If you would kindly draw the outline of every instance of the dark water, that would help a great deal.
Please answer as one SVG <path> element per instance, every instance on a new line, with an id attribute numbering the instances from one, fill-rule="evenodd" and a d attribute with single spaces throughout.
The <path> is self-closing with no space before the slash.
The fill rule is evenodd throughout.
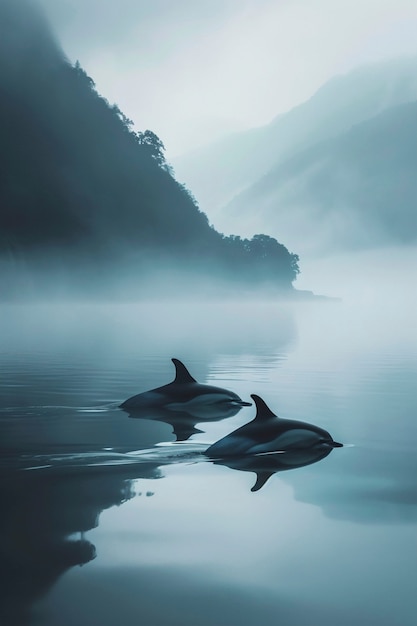
<path id="1" fill-rule="evenodd" d="M 129 625 L 157 626 L 344 625 L 415 626 L 417 614 L 417 455 L 415 302 L 411 296 L 405 305 L 364 296 L 355 302 L 290 306 L 273 303 L 209 303 L 196 305 L 162 302 L 143 305 L 3 305 L 0 312 L 2 333 L 0 434 L 2 452 L 0 480 L 1 624 L 52 626 Z M 308 421 L 323 427 L 346 445 L 318 462 L 275 473 L 258 492 L 250 492 L 256 479 L 253 466 L 230 467 L 209 461 L 202 454 L 208 445 L 254 417 L 253 406 L 223 420 L 181 423 L 183 443 L 174 444 L 173 426 L 157 419 L 131 419 L 116 406 L 127 397 L 170 381 L 173 377 L 172 356 L 182 359 L 198 380 L 229 388 L 246 400 L 256 392 L 281 416 Z"/>

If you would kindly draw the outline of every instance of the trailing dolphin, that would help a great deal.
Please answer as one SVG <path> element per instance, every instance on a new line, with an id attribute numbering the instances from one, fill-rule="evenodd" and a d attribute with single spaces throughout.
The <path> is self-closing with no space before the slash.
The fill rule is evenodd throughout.
<path id="1" fill-rule="evenodd" d="M 176 358 L 172 358 L 176 371 L 175 379 L 171 383 L 136 395 L 128 399 L 119 406 L 123 409 L 132 412 L 139 409 L 148 408 L 164 407 L 172 411 L 184 411 L 194 414 L 201 414 L 202 419 L 199 421 L 204 421 L 204 408 L 201 412 L 201 407 L 212 406 L 218 418 L 226 410 L 231 407 L 251 406 L 250 402 L 245 402 L 235 393 L 226 389 L 210 385 L 198 383 L 191 375 L 183 363 Z M 214 411 L 208 411 L 209 416 Z"/>
<path id="2" fill-rule="evenodd" d="M 314 425 L 304 422 L 279 418 L 273 413 L 262 399 L 256 395 L 250 395 L 255 403 L 257 411 L 255 419 L 216 442 L 207 449 L 206 454 L 211 458 L 222 458 L 270 453 L 281 451 L 290 451 L 312 448 L 330 450 L 335 447 L 340 447 L 344 445 L 334 441 L 330 434 L 325 430 Z"/>

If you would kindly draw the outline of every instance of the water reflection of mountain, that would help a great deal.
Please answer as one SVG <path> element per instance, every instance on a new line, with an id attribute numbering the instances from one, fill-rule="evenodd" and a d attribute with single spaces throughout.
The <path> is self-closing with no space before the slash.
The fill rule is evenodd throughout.
<path id="1" fill-rule="evenodd" d="M 158 478 L 160 475 L 154 462 L 133 467 L 125 466 L 111 468 L 98 466 L 88 473 L 80 468 L 78 472 L 65 472 L 19 471 L 3 473 L 0 477 L 0 498 L 1 502 L 0 527 L 0 623 L 9 626 L 24 626 L 30 623 L 33 606 L 49 589 L 63 573 L 72 567 L 89 563 L 95 556 L 95 548 L 82 534 L 97 526 L 100 513 L 104 510 L 127 501 L 133 496 L 132 478 Z M 73 537 L 80 532 L 79 538 Z"/>
<path id="2" fill-rule="evenodd" d="M 139 478 L 155 479 L 161 477 L 159 467 L 169 463 L 189 461 L 194 454 L 193 460 L 203 460 L 201 444 L 184 443 L 152 448 L 135 454 L 101 453 L 49 454 L 49 468 L 47 455 L 23 456 L 20 463 L 28 467 L 38 464 L 38 471 L 0 470 L 0 497 L 2 505 L 0 516 L 0 623 L 9 626 L 29 626 L 33 621 L 32 612 L 37 603 L 55 583 L 61 575 L 73 567 L 87 563 L 95 558 L 95 548 L 82 534 L 97 527 L 101 511 L 128 501 L 134 494 L 132 480 Z M 274 473 L 285 471 L 286 481 L 293 485 L 297 499 L 320 506 L 327 515 L 362 521 L 397 521 L 404 521 L 408 510 L 409 522 L 416 519 L 416 500 L 411 488 L 415 481 L 415 472 L 401 488 L 397 453 L 385 455 L 385 470 L 378 473 L 377 486 L 370 471 L 382 457 L 378 452 L 362 454 L 355 449 L 347 448 L 344 461 L 341 452 L 331 456 L 331 462 L 320 463 L 330 452 L 308 450 L 216 460 L 215 464 L 224 465 L 234 470 L 256 473 L 257 479 L 251 490 L 258 491 Z M 307 471 L 291 472 L 286 470 L 317 464 Z M 403 470 L 412 470 L 407 457 L 403 461 Z M 3 456 L 3 469 L 8 460 Z"/>
<path id="3" fill-rule="evenodd" d="M 148 448 L 160 442 L 173 441 L 172 427 L 159 421 L 145 420 L 128 420 L 125 415 L 118 409 L 99 412 L 86 412 L 82 413 L 74 409 L 60 410 L 46 407 L 41 409 L 42 415 L 30 414 L 18 408 L 7 414 L 7 418 L 0 419 L 0 440 L 3 448 L 37 453 L 55 451 L 66 447 L 70 450 L 92 451 L 108 448 L 118 451 L 128 451 Z"/>

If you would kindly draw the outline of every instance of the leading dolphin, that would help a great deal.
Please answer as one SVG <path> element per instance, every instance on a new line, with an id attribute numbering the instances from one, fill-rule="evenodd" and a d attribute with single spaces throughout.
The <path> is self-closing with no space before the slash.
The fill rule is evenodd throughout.
<path id="1" fill-rule="evenodd" d="M 215 405 L 220 408 L 233 406 L 234 407 L 251 406 L 250 402 L 245 402 L 235 393 L 226 389 L 210 385 L 198 383 L 191 375 L 183 363 L 176 358 L 172 358 L 176 371 L 175 379 L 169 384 L 141 393 L 130 398 L 121 404 L 120 408 L 130 411 L 147 407 L 165 407 L 172 410 L 195 412 L 193 410 L 200 406 Z"/>
<path id="2" fill-rule="evenodd" d="M 308 448 L 330 449 L 344 445 L 334 441 L 329 433 L 323 429 L 311 424 L 304 422 L 280 418 L 271 411 L 262 398 L 253 394 L 251 396 L 255 403 L 257 411 L 255 419 L 216 442 L 207 449 L 206 454 L 211 458 L 225 458 L 233 456 L 262 454 L 290 450 L 302 450 Z"/>

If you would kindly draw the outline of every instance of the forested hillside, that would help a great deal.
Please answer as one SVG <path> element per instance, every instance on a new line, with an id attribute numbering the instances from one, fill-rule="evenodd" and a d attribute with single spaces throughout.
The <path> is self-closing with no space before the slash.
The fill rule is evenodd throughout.
<path id="1" fill-rule="evenodd" d="M 45 265 L 57 263 L 67 271 L 88 272 L 90 268 L 105 268 L 121 280 L 127 272 L 133 281 L 149 275 L 153 267 L 163 274 L 164 267 L 193 272 L 195 279 L 209 275 L 248 284 L 266 281 L 289 290 L 298 272 L 298 257 L 266 234 L 243 240 L 236 236 L 226 237 L 211 227 L 205 214 L 200 211 L 191 193 L 175 180 L 172 170 L 165 160 L 163 142 L 150 130 L 135 132 L 132 124 L 117 107 L 98 94 L 93 81 L 77 63 L 71 65 L 55 41 L 43 17 L 29 0 L 15 3 L 10 0 L 0 0 L 0 254 L 14 267 Z"/>

